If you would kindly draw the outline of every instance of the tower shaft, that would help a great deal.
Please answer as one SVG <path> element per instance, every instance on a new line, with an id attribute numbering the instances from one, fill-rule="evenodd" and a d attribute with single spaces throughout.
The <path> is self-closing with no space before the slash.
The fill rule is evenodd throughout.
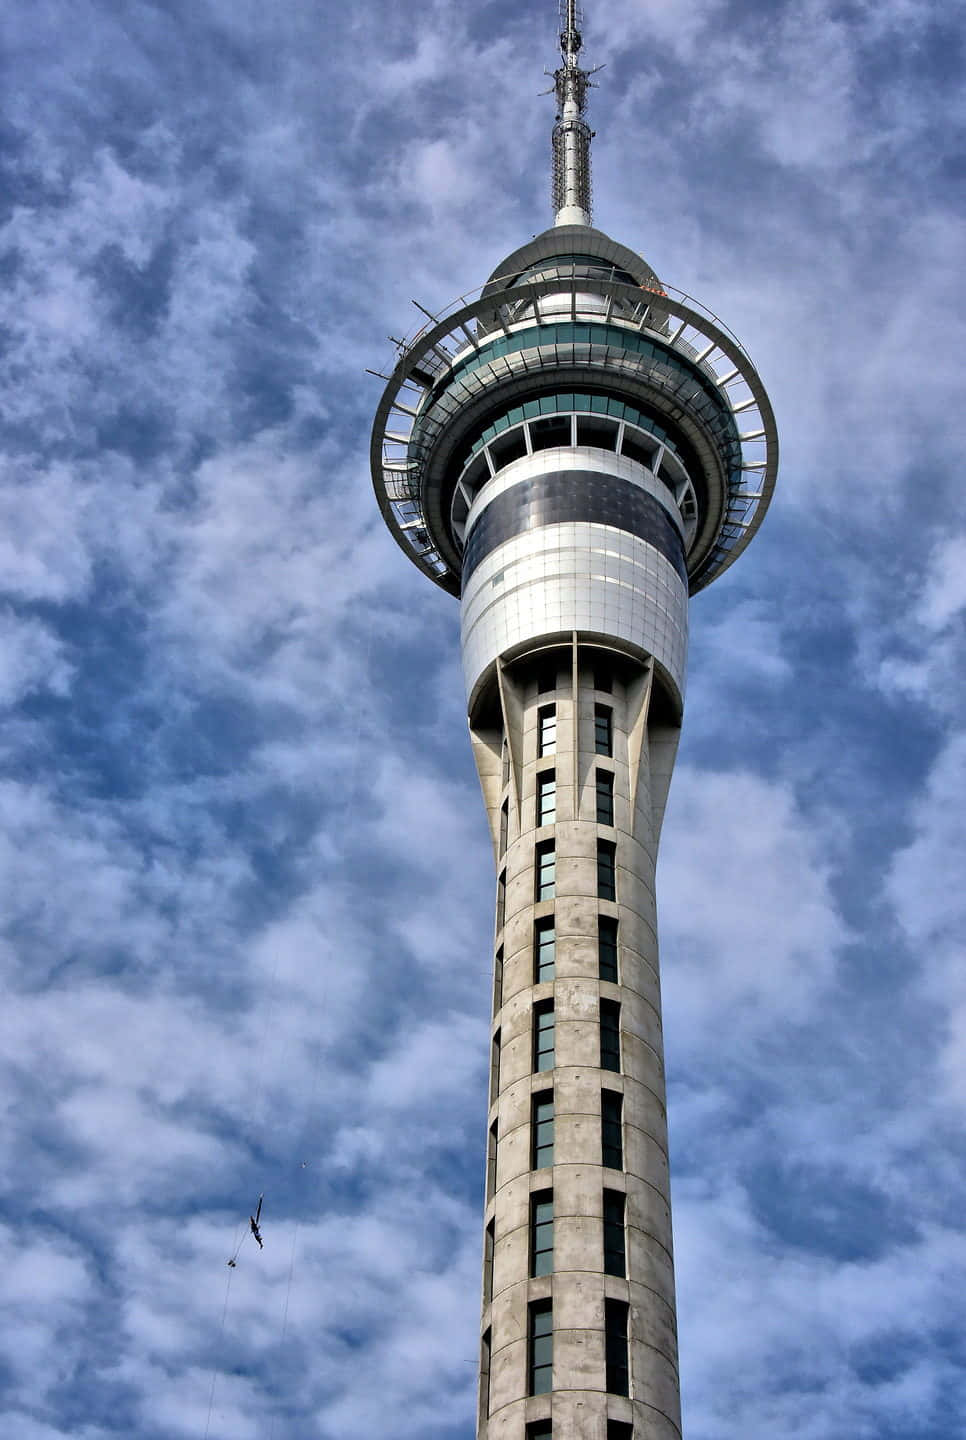
<path id="1" fill-rule="evenodd" d="M 680 1426 L 663 1057 L 653 869 L 679 726 L 650 664 L 575 635 L 569 641 L 498 663 L 498 708 L 470 724 L 498 865 L 484 1262 L 479 1437 L 510 1440 L 552 1433 L 556 1440 L 633 1436 L 677 1440 Z"/>

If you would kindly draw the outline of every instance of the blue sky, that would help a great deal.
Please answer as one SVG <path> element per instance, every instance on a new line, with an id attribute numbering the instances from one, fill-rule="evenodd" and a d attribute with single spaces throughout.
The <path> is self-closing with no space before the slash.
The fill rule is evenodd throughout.
<path id="1" fill-rule="evenodd" d="M 0 228 L 0 867 L 3 895 L 0 1433 L 22 1440 L 347 1440 L 367 1431 L 403 1440 L 472 1440 L 493 866 L 463 721 L 455 604 L 405 563 L 378 518 L 368 475 L 368 430 L 394 335 L 484 279 L 501 257 L 548 224 L 551 105 L 541 67 L 555 61 L 553 0 L 412 6 L 225 0 L 43 0 L 7 11 Z M 964 373 L 963 33 L 953 9 L 924 1 L 587 0 L 586 56 L 605 66 L 594 94 L 596 222 L 725 319 L 751 351 L 773 399 L 784 448 L 778 492 L 765 526 L 741 563 L 693 602 L 689 704 L 659 873 L 686 1440 L 950 1440 L 966 1412 L 966 967 Z M 226 1266 L 261 1191 L 265 1244 Z"/>

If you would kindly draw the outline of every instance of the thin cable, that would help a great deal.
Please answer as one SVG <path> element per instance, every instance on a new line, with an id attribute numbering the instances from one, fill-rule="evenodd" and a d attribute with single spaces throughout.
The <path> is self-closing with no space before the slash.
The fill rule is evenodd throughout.
<path id="1" fill-rule="evenodd" d="M 218 1373 L 217 1357 L 212 1367 L 212 1371 L 204 1440 L 208 1440 L 213 1409 L 213 1404 Z M 221 1318 L 218 1349 L 222 1348 L 233 1271 L 229 1269 Z"/>
<path id="2" fill-rule="evenodd" d="M 287 1331 L 287 1324 L 290 1298 L 292 1286 L 297 1243 L 301 1222 L 296 1221 L 293 1234 L 285 1299 L 284 1303 L 280 1343 L 284 1344 Z M 269 1440 L 274 1440 L 276 1430 L 277 1412 L 273 1412 Z"/>

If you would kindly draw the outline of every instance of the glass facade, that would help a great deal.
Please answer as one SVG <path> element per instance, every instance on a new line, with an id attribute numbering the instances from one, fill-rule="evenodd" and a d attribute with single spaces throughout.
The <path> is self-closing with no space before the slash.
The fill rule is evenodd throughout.
<path id="1" fill-rule="evenodd" d="M 538 1093 L 532 1099 L 531 1120 L 532 1141 L 531 1168 L 535 1170 L 553 1165 L 554 1131 L 554 1103 L 552 1090 Z"/>
<path id="2" fill-rule="evenodd" d="M 614 917 L 598 916 L 598 964 L 600 980 L 619 984 L 618 947 L 618 922 Z"/>
<path id="3" fill-rule="evenodd" d="M 535 864 L 535 900 L 540 901 L 554 898 L 555 890 L 556 858 L 554 841 L 546 841 L 541 843 L 536 847 Z"/>
<path id="4" fill-rule="evenodd" d="M 598 768 L 596 772 L 596 822 L 601 825 L 614 826 L 614 776 L 612 772 Z"/>
<path id="5" fill-rule="evenodd" d="M 551 770 L 542 773 L 537 778 L 536 805 L 536 823 L 538 827 L 555 823 L 556 817 L 556 782 L 555 771 Z"/>
<path id="6" fill-rule="evenodd" d="M 533 1008 L 533 1069 L 536 1073 L 554 1068 L 555 1042 L 555 1022 L 553 1001 L 539 1001 Z"/>
<path id="7" fill-rule="evenodd" d="M 597 891 L 599 898 L 611 902 L 616 901 L 616 847 L 614 843 L 605 841 L 598 841 L 597 848 Z"/>
<path id="8" fill-rule="evenodd" d="M 492 495 L 479 512 L 466 540 L 461 567 L 464 586 L 485 558 L 506 541 L 540 527 L 581 522 L 610 526 L 649 543 L 667 560 L 684 583 L 688 583 L 682 536 L 664 505 L 641 486 L 621 476 L 606 476 L 596 470 L 558 470 L 523 478 Z"/>
<path id="9" fill-rule="evenodd" d="M 553 980 L 555 972 L 555 926 L 553 918 L 545 918 L 535 922 L 534 933 L 534 983 L 540 983 Z"/>
<path id="10" fill-rule="evenodd" d="M 528 1344 L 528 1391 L 531 1396 L 550 1392 L 552 1385 L 553 1340 L 552 1329 L 552 1302 L 548 1300 L 532 1302 L 529 1307 Z"/>
<path id="11" fill-rule="evenodd" d="M 621 1067 L 620 1024 L 620 1004 L 603 997 L 600 1001 L 600 1068 L 620 1073 Z"/>
<path id="12" fill-rule="evenodd" d="M 595 749 L 596 753 L 604 756 L 611 757 L 613 753 L 612 724 L 613 718 L 613 712 L 610 707 L 603 705 L 595 705 L 594 709 L 595 725 Z"/>
<path id="13" fill-rule="evenodd" d="M 540 707 L 538 711 L 538 745 L 537 752 L 539 758 L 556 752 L 556 705 L 548 705 Z"/>
<path id="14" fill-rule="evenodd" d="M 531 1196 L 530 1239 L 530 1277 L 537 1277 L 553 1273 L 553 1191 L 538 1191 Z"/>
<path id="15" fill-rule="evenodd" d="M 489 1129 L 488 1134 L 487 1159 L 486 1192 L 487 1201 L 492 1198 L 496 1187 L 497 1154 L 498 1138 L 498 1121 L 494 1120 Z"/>
<path id="16" fill-rule="evenodd" d="M 494 1260 L 495 1221 L 491 1219 L 485 1228 L 484 1253 L 483 1304 L 488 1305 L 492 1297 L 493 1266 Z"/>
<path id="17" fill-rule="evenodd" d="M 620 1278 L 626 1278 L 625 1205 L 625 1194 L 606 1189 L 603 1193 L 603 1256 L 605 1273 Z"/>
<path id="18" fill-rule="evenodd" d="M 602 1165 L 608 1168 L 623 1169 L 622 1102 L 623 1096 L 615 1092 L 603 1091 L 601 1097 L 602 1133 Z"/>
<path id="19" fill-rule="evenodd" d="M 605 1345 L 606 1389 L 610 1394 L 629 1396 L 628 1335 L 628 1304 L 612 1299 L 605 1299 Z"/>

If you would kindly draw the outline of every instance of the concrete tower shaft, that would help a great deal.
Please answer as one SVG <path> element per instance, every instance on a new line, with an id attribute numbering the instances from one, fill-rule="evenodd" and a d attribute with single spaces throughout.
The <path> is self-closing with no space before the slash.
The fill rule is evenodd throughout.
<path id="1" fill-rule="evenodd" d="M 479 1433 L 490 1440 L 550 1434 L 562 1440 L 605 1440 L 609 1434 L 676 1440 L 680 1427 L 664 1075 L 654 882 L 658 840 L 678 736 L 677 716 L 652 666 L 578 638 L 498 665 L 496 691 L 470 728 L 498 865 L 484 1262 Z"/>
<path id="2" fill-rule="evenodd" d="M 471 737 L 495 851 L 497 886 L 481 1336 L 479 1440 L 679 1440 L 680 1421 L 654 873 L 684 700 L 689 594 L 702 589 L 733 562 L 761 523 L 776 479 L 777 439 L 771 407 L 752 363 L 736 338 L 696 301 L 664 285 L 641 257 L 589 225 L 589 132 L 583 118 L 588 73 L 579 68 L 580 7 L 561 4 L 561 66 L 555 74 L 555 225 L 504 260 L 477 295 L 463 297 L 401 345 L 374 423 L 371 457 L 376 496 L 394 537 L 422 572 L 460 599 L 462 656 Z"/>

